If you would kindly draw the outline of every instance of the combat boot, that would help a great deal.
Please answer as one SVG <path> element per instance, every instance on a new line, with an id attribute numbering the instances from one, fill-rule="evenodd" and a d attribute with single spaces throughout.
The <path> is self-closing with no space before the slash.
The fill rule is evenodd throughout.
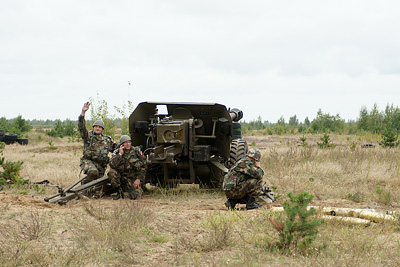
<path id="1" fill-rule="evenodd" d="M 123 199 L 124 197 L 123 191 L 121 187 L 119 187 L 117 193 L 117 195 L 112 199 L 114 200 L 118 200 L 122 197 Z"/>
<path id="2" fill-rule="evenodd" d="M 253 197 L 249 197 L 248 201 L 246 205 L 246 209 L 249 210 L 253 209 L 257 209 L 263 206 L 261 203 L 259 203 L 255 202 L 255 198 Z"/>
<path id="3" fill-rule="evenodd" d="M 240 203 L 240 200 L 236 199 L 231 199 L 227 198 L 229 199 L 225 202 L 225 206 L 229 209 L 227 210 L 234 210 L 236 205 L 236 204 Z"/>

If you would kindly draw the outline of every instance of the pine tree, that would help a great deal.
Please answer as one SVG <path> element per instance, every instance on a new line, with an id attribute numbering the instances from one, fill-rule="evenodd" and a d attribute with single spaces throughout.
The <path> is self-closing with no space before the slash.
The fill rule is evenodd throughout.
<path id="1" fill-rule="evenodd" d="M 400 141 L 398 141 L 399 134 L 398 133 L 391 123 L 390 123 L 386 125 L 381 135 L 382 141 L 378 143 L 383 147 L 396 147 L 399 145 Z"/>
<path id="2" fill-rule="evenodd" d="M 311 219 L 315 213 L 315 208 L 308 209 L 307 206 L 313 200 L 313 195 L 305 192 L 295 195 L 289 192 L 288 196 L 290 200 L 290 203 L 286 201 L 282 204 L 286 215 L 286 219 L 284 223 L 278 221 L 272 218 L 269 220 L 280 233 L 280 241 L 278 245 L 278 248 L 286 250 L 293 248 L 297 248 L 304 251 L 310 248 L 312 242 L 316 239 L 318 232 L 317 227 L 323 223 L 323 220 Z"/>

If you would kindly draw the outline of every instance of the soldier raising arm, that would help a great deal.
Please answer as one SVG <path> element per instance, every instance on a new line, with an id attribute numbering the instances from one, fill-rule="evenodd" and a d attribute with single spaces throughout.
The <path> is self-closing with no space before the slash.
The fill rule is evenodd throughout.
<path id="1" fill-rule="evenodd" d="M 86 183 L 101 177 L 104 176 L 105 171 L 108 163 L 109 163 L 109 158 L 108 154 L 114 150 L 117 146 L 113 139 L 109 136 L 102 134 L 104 129 L 104 122 L 100 120 L 96 120 L 93 125 L 93 130 L 88 131 L 86 127 L 85 114 L 89 108 L 91 103 L 87 102 L 83 105 L 81 113 L 78 119 L 78 127 L 79 131 L 84 143 L 84 147 L 83 154 L 80 161 L 80 166 L 82 170 L 87 176 L 86 180 L 84 182 Z"/>

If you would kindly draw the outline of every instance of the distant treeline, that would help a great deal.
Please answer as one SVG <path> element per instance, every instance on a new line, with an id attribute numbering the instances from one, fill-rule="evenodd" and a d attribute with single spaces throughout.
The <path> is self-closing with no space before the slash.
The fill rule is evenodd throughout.
<path id="1" fill-rule="evenodd" d="M 40 128 L 44 128 L 47 135 L 54 137 L 60 137 L 69 136 L 73 137 L 78 135 L 77 126 L 78 122 L 77 120 L 73 121 L 69 119 L 63 121 L 59 120 L 52 121 L 50 120 L 43 121 L 39 120 L 28 121 L 33 127 Z M 116 128 L 125 129 L 122 131 L 125 135 L 128 131 L 127 126 L 127 119 L 116 118 L 114 119 L 110 119 L 104 120 L 106 125 L 105 134 L 110 134 L 114 136 Z M 87 126 L 90 126 L 94 121 L 94 120 L 87 121 Z"/>
<path id="2" fill-rule="evenodd" d="M 30 124 L 27 120 L 23 119 L 21 115 L 17 117 L 12 119 L 6 119 L 5 117 L 1 117 L 0 120 L 0 129 L 2 129 L 7 133 L 17 134 L 19 135 L 27 132 L 31 130 L 32 126 Z"/>
<path id="3" fill-rule="evenodd" d="M 371 133 L 380 134 L 389 130 L 398 133 L 400 132 L 400 109 L 391 105 L 387 105 L 384 111 L 380 111 L 376 104 L 369 110 L 362 106 L 357 120 L 350 120 L 346 122 L 339 114 L 331 115 L 328 113 L 324 113 L 319 109 L 315 118 L 311 121 L 306 117 L 303 122 L 299 121 L 296 115 L 291 116 L 287 123 L 282 116 L 275 124 L 268 121 L 262 121 L 261 117 L 255 120 L 249 122 L 241 121 L 243 133 L 253 130 L 264 130 L 266 134 L 306 133 L 323 133 L 356 134 Z M 22 134 L 30 131 L 33 127 L 45 131 L 49 136 L 60 137 L 77 135 L 77 120 L 72 120 L 68 119 L 63 121 L 59 120 L 26 120 L 19 116 L 13 119 L 0 118 L 0 129 L 4 129 L 8 133 Z M 116 128 L 122 129 L 122 134 L 128 134 L 128 118 L 124 114 L 123 118 L 112 118 L 111 120 L 107 114 L 103 116 L 91 116 L 94 118 L 102 118 L 106 123 L 105 133 L 113 135 Z M 88 121 L 88 125 L 95 120 L 93 119 Z"/>
<path id="4" fill-rule="evenodd" d="M 248 122 L 242 122 L 242 128 L 244 132 L 254 130 L 264 130 L 269 134 L 277 134 L 294 133 L 298 132 L 303 133 L 327 133 L 350 134 L 375 133 L 380 134 L 389 129 L 398 133 L 400 130 L 400 109 L 391 105 L 387 105 L 384 111 L 380 111 L 376 103 L 370 111 L 366 107 L 362 107 L 359 113 L 357 120 L 350 120 L 346 122 L 339 114 L 331 115 L 328 113 L 323 113 L 321 109 L 319 109 L 315 118 L 311 121 L 306 117 L 303 122 L 299 121 L 296 115 L 290 116 L 288 123 L 282 116 L 275 124 L 268 121 L 262 121 L 261 116 L 256 120 Z"/>
<path id="5" fill-rule="evenodd" d="M 58 120 L 48 120 L 50 119 L 44 120 L 40 120 L 34 119 L 32 120 L 25 120 L 29 123 L 28 124 L 35 127 L 36 126 L 50 127 L 54 127 L 61 122 L 61 123 L 65 123 L 68 124 L 72 123 L 75 125 L 77 125 L 78 120 L 69 120 L 71 119 L 62 120 L 56 119 Z M 121 118 L 112 119 L 115 124 L 121 124 L 122 120 Z M 5 117 L 1 118 L 2 119 Z"/>
<path id="6" fill-rule="evenodd" d="M 22 135 L 29 132 L 33 128 L 37 129 L 39 132 L 43 132 L 50 136 L 54 137 L 77 136 L 78 134 L 77 127 L 78 121 L 69 119 L 63 120 L 36 120 L 38 119 L 30 120 L 24 120 L 21 115 L 17 117 L 12 119 L 7 119 L 4 117 L 0 117 L 0 129 L 4 129 L 5 133 Z M 126 125 L 121 118 L 111 120 L 113 128 L 121 128 Z M 88 123 L 90 125 L 92 121 L 91 119 Z"/>

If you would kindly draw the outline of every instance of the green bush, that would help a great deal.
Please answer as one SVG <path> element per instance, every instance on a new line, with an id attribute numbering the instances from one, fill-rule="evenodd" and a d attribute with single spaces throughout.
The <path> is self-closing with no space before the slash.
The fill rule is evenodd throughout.
<path id="1" fill-rule="evenodd" d="M 20 173 L 21 167 L 23 163 L 22 161 L 13 162 L 7 161 L 6 162 L 2 164 L 2 166 L 4 170 L 0 175 L 0 176 L 6 180 L 8 180 L 12 183 L 25 183 L 25 182 L 21 180 Z"/>
<path id="2" fill-rule="evenodd" d="M 392 124 L 388 124 L 384 129 L 381 135 L 382 141 L 380 142 L 379 143 L 380 146 L 385 147 L 396 147 L 398 146 L 400 142 L 398 139 L 399 135 L 397 131 L 395 129 Z"/>
<path id="3" fill-rule="evenodd" d="M 280 239 L 275 246 L 282 250 L 289 251 L 293 249 L 296 249 L 302 252 L 305 252 L 311 248 L 312 242 L 316 239 L 318 232 L 317 227 L 323 223 L 323 220 L 312 219 L 315 213 L 315 208 L 308 209 L 307 206 L 313 200 L 313 195 L 306 192 L 295 195 L 289 192 L 288 196 L 291 202 L 284 201 L 283 206 L 286 218 L 284 222 L 279 216 L 277 219 L 271 217 L 269 218 L 274 227 L 280 234 Z"/>
<path id="4" fill-rule="evenodd" d="M 101 120 L 103 121 L 105 126 L 104 129 L 103 134 L 109 135 L 111 136 L 115 136 L 116 131 L 115 116 L 110 114 L 109 110 L 108 109 L 108 104 L 106 100 L 100 100 L 100 97 L 98 93 L 97 95 L 97 101 L 95 101 L 91 96 L 90 100 L 91 108 L 90 107 L 91 117 L 91 121 L 86 122 L 88 123 L 87 127 L 88 129 L 92 129 L 92 124 L 97 120 Z"/>
<path id="5" fill-rule="evenodd" d="M 263 122 L 261 116 L 260 116 L 256 119 L 258 120 L 253 120 L 249 122 L 241 122 L 242 128 L 242 134 L 244 129 L 251 131 L 249 130 L 261 130 L 265 129 L 268 125 L 267 123 Z"/>
<path id="6" fill-rule="evenodd" d="M 58 149 L 59 148 L 55 146 L 53 140 L 50 139 L 48 142 L 49 146 L 49 149 L 54 150 Z"/>
<path id="7" fill-rule="evenodd" d="M 392 194 L 388 191 L 387 191 L 379 185 L 377 185 L 375 189 L 375 193 L 377 196 L 377 202 L 386 205 L 390 205 L 392 202 L 393 198 Z"/>
<path id="8" fill-rule="evenodd" d="M 19 185 L 27 183 L 30 180 L 25 180 L 20 177 L 20 172 L 23 161 L 19 161 L 15 162 L 5 161 L 5 157 L 3 155 L 3 149 L 5 148 L 5 144 L 2 142 L 0 142 L 0 166 L 3 170 L 0 174 L 0 185 L 4 185 L 8 182 L 10 183 Z"/>
<path id="9" fill-rule="evenodd" d="M 317 142 L 317 145 L 321 148 L 331 148 L 335 147 L 335 144 L 331 142 L 330 137 L 326 132 L 322 138 L 321 136 L 320 140 L 323 142 Z"/>
<path id="10" fill-rule="evenodd" d="M 299 144 L 298 145 L 298 146 L 307 147 L 308 145 L 308 143 L 306 141 L 307 139 L 304 134 L 303 135 L 300 139 L 301 143 Z"/>
<path id="11" fill-rule="evenodd" d="M 13 119 L 8 120 L 4 117 L 0 118 L 0 129 L 4 129 L 6 133 L 9 133 L 21 135 L 22 134 L 30 131 L 32 127 L 29 124 L 25 119 L 24 120 L 20 114 L 19 116 Z"/>
<path id="12" fill-rule="evenodd" d="M 48 136 L 55 137 L 60 137 L 62 138 L 66 136 L 73 137 L 78 135 L 78 134 L 76 130 L 76 123 L 68 119 L 62 122 L 61 120 L 56 120 L 55 126 L 51 130 L 47 130 L 46 133 Z"/>
<path id="13" fill-rule="evenodd" d="M 326 114 L 322 113 L 322 109 L 319 109 L 316 118 L 312 121 L 311 126 L 310 126 L 315 133 L 328 132 L 335 132 L 342 131 L 345 125 L 345 121 L 344 120 L 340 118 L 339 113 L 335 116 L 333 116 L 328 113 Z"/>
<path id="14" fill-rule="evenodd" d="M 127 105 L 124 104 L 122 108 L 120 108 L 116 106 L 114 106 L 114 108 L 122 117 L 121 121 L 120 122 L 121 134 L 124 135 L 128 135 L 129 133 L 129 117 L 132 112 L 133 112 L 134 108 L 132 101 L 128 100 L 127 103 Z"/>

